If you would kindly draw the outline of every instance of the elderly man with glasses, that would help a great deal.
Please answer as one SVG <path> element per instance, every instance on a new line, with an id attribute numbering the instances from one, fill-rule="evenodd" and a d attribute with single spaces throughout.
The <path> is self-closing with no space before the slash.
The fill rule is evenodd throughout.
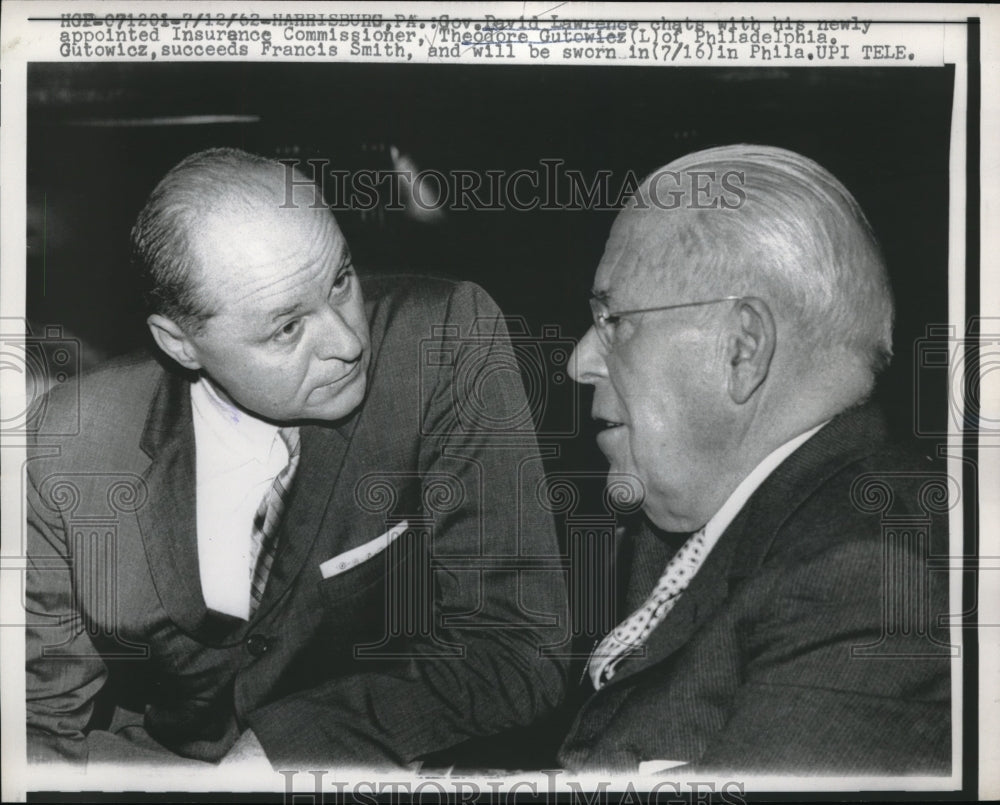
<path id="1" fill-rule="evenodd" d="M 946 574 L 928 572 L 927 556 L 947 549 L 946 506 L 928 507 L 928 492 L 947 484 L 931 463 L 888 444 L 885 425 L 870 398 L 877 375 L 890 359 L 893 301 L 881 250 L 858 203 L 838 180 L 810 159 L 779 148 L 741 145 L 709 149 L 680 158 L 647 178 L 615 221 L 595 278 L 591 302 L 595 324 L 576 348 L 574 379 L 594 388 L 592 415 L 602 425 L 597 440 L 615 476 L 630 475 L 642 500 L 642 521 L 625 533 L 618 552 L 624 595 L 616 603 L 618 625 L 594 646 L 586 664 L 579 708 L 558 755 L 569 769 L 807 774 L 942 774 L 951 770 L 951 657 L 956 653 L 940 623 L 948 608 Z M 683 197 L 657 198 L 660 175 L 693 176 Z"/>

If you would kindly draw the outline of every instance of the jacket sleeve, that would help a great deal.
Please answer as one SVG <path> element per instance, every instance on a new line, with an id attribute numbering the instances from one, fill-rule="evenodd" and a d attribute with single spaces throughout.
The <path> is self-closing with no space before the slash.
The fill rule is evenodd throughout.
<path id="1" fill-rule="evenodd" d="M 88 753 L 85 729 L 93 714 L 95 699 L 107 679 L 107 667 L 92 644 L 75 606 L 70 556 L 63 518 L 51 501 L 42 499 L 31 470 L 26 473 L 27 564 L 25 586 L 26 632 L 26 693 L 28 758 L 33 761 L 86 761 Z M 73 488 L 67 487 L 63 492 L 72 496 Z"/>
<path id="2" fill-rule="evenodd" d="M 49 459 L 30 461 L 25 475 L 26 533 L 25 622 L 26 652 L 26 732 L 27 758 L 30 763 L 121 764 L 125 759 L 154 764 L 183 764 L 191 768 L 208 766 L 179 757 L 154 740 L 144 728 L 141 715 L 117 719 L 105 729 L 95 728 L 99 697 L 109 677 L 108 666 L 92 638 L 74 579 L 74 550 L 62 511 L 81 492 L 68 480 L 54 484 L 42 477 L 40 490 L 37 467 L 51 467 Z M 99 589 L 101 575 L 91 595 L 110 596 L 114 591 Z"/>
<path id="3" fill-rule="evenodd" d="M 559 552 L 551 516 L 539 503 L 544 473 L 525 395 L 506 328 L 492 300 L 473 284 L 459 284 L 450 296 L 445 329 L 458 334 L 443 346 L 453 356 L 452 371 L 440 373 L 423 403 L 419 460 L 425 499 L 434 502 L 433 556 L 440 565 L 434 572 L 432 617 L 436 641 L 410 641 L 403 656 L 391 665 L 366 672 L 361 661 L 355 673 L 257 709 L 248 720 L 274 766 L 307 761 L 378 767 L 405 765 L 424 755 L 478 737 L 526 724 L 547 713 L 563 699 L 566 669 L 563 661 L 545 652 L 542 647 L 558 645 L 567 636 L 564 577 L 557 564 Z"/>

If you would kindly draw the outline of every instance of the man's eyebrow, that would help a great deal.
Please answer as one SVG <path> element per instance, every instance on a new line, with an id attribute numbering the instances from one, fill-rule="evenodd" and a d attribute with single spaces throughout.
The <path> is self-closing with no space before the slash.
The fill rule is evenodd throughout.
<path id="1" fill-rule="evenodd" d="M 298 313 L 302 311 L 303 307 L 301 302 L 296 302 L 295 304 L 275 311 L 268 316 L 268 322 L 273 323 L 286 316 Z M 336 270 L 339 272 L 352 262 L 350 250 L 345 247 L 342 253 Z M 312 261 L 307 265 L 312 266 L 316 261 Z"/>
<path id="2" fill-rule="evenodd" d="M 268 321 L 272 323 L 284 317 L 301 311 L 302 307 L 301 302 L 296 302 L 296 303 L 288 307 L 280 309 L 272 313 L 268 320 Z"/>

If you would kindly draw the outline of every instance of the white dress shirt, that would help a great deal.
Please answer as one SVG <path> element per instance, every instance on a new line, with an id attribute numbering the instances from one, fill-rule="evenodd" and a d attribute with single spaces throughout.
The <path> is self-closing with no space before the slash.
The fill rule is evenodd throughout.
<path id="1" fill-rule="evenodd" d="M 224 399 L 207 379 L 203 378 L 190 387 L 196 449 L 196 501 L 199 572 L 203 596 L 209 609 L 248 620 L 250 608 L 251 573 L 249 568 L 253 517 L 276 477 L 289 461 L 288 448 L 278 434 L 278 427 L 249 415 Z"/>

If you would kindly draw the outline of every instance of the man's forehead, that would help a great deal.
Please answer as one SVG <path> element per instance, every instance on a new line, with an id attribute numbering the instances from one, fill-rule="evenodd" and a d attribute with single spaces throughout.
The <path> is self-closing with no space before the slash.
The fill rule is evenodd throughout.
<path id="1" fill-rule="evenodd" d="M 340 240 L 341 236 L 335 220 L 328 210 L 303 207 L 286 208 L 265 206 L 241 207 L 237 205 L 223 205 L 207 213 L 196 225 L 191 238 L 197 250 L 212 252 L 225 249 L 252 256 L 255 251 L 266 253 L 291 249 L 307 249 L 314 245 L 314 241 Z"/>
<path id="2" fill-rule="evenodd" d="M 595 276 L 593 291 L 595 296 L 612 303 L 626 301 L 630 303 L 668 282 L 667 255 L 669 249 L 664 224 L 652 219 L 648 212 L 627 210 L 620 213 L 613 226 Z"/>
<path id="3" fill-rule="evenodd" d="M 287 307 L 286 297 L 296 289 L 318 280 L 336 269 L 347 253 L 346 244 L 332 216 L 325 210 L 276 209 L 259 214 L 239 215 L 212 215 L 199 227 L 195 242 L 195 262 L 205 288 L 214 296 L 224 300 L 227 307 L 236 306 L 255 317 L 272 318 L 272 314 Z M 244 308 L 243 301 L 253 300 L 253 304 Z"/>

